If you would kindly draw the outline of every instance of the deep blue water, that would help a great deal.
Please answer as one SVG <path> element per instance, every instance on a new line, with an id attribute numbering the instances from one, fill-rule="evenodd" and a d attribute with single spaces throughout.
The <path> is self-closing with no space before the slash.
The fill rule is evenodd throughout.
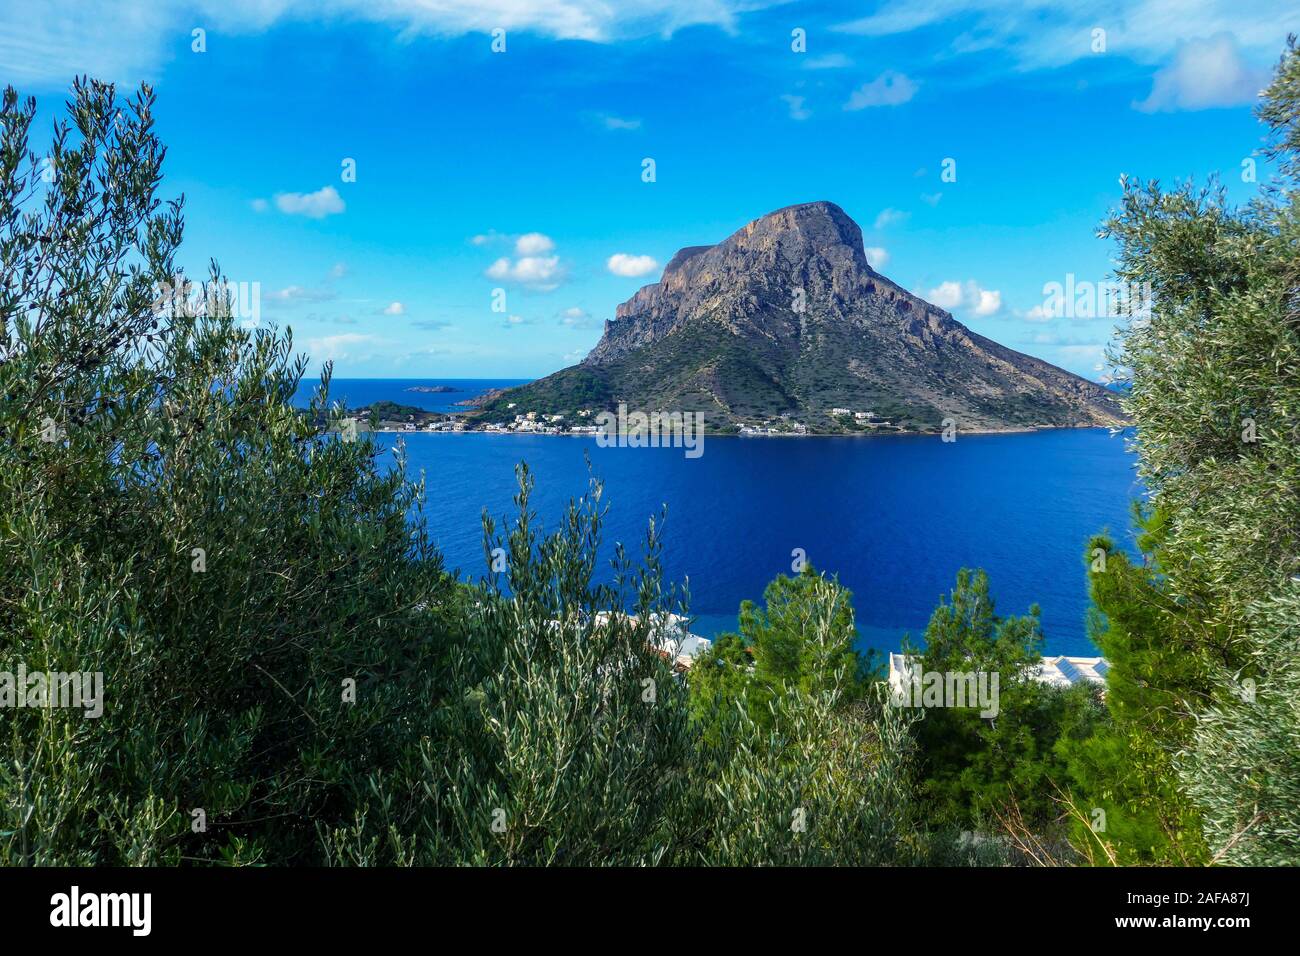
<path id="1" fill-rule="evenodd" d="M 1106 529 L 1131 549 L 1130 500 L 1141 491 L 1124 440 L 1101 428 L 987 436 L 963 435 L 951 444 L 934 437 L 820 438 L 705 438 L 703 456 L 688 460 L 680 449 L 599 448 L 592 437 L 417 433 L 404 436 L 411 466 L 427 473 L 429 526 L 450 567 L 476 578 L 484 572 L 480 515 L 485 506 L 497 518 L 513 513 L 514 465 L 526 458 L 537 479 L 532 507 L 552 529 L 569 499 L 586 491 L 585 451 L 606 488 L 606 542 L 621 541 L 638 554 L 648 519 L 667 504 L 664 565 L 670 581 L 689 576 L 695 632 L 708 635 L 733 627 L 741 599 L 760 599 L 765 584 L 778 574 L 791 572 L 791 550 L 802 547 L 816 568 L 834 574 L 850 589 L 864 645 L 895 651 L 905 630 L 919 636 L 940 596 L 950 589 L 960 566 L 981 567 L 988 571 L 999 614 L 1020 614 L 1035 602 L 1041 606 L 1048 653 L 1095 654 L 1085 634 L 1086 590 L 1083 550 L 1090 534 Z M 459 400 L 460 395 L 419 396 L 390 381 L 387 393 L 366 399 L 399 395 Z M 389 447 L 398 435 L 378 436 Z M 362 391 L 347 381 L 339 389 Z"/>

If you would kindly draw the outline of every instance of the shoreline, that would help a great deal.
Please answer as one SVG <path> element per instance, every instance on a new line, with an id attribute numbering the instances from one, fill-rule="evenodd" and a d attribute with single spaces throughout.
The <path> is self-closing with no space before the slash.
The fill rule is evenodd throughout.
<path id="1" fill-rule="evenodd" d="M 821 439 L 832 438 L 849 439 L 930 438 L 941 437 L 941 432 L 903 431 L 836 433 L 788 433 L 744 435 L 731 433 L 714 433 L 705 431 L 700 437 L 710 439 Z M 601 436 L 595 433 L 515 431 L 489 431 L 485 429 L 438 430 L 393 428 L 375 428 L 368 431 L 373 434 L 422 435 L 479 435 L 499 437 L 588 438 L 595 439 Z M 1013 428 L 958 430 L 957 436 L 983 436 L 1027 434 L 1062 431 L 1127 429 L 1129 425 L 1068 425 Z"/>

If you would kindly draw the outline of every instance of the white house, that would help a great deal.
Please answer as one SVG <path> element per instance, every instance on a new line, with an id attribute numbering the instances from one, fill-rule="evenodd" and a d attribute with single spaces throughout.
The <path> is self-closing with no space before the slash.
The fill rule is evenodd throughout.
<path id="1" fill-rule="evenodd" d="M 1031 670 L 1031 677 L 1041 683 L 1056 687 L 1066 687 L 1085 682 L 1104 685 L 1109 665 L 1103 657 L 1044 656 Z M 903 694 L 904 688 L 912 683 L 913 674 L 920 665 L 920 658 L 916 655 L 906 655 L 899 653 L 889 653 L 889 686 L 895 694 Z"/>
<path id="2" fill-rule="evenodd" d="M 1044 656 L 1034 676 L 1038 681 L 1054 686 L 1063 687 L 1085 682 L 1104 685 L 1109 667 L 1107 660 L 1100 657 L 1072 657 L 1066 656 L 1048 657 Z"/>
<path id="3" fill-rule="evenodd" d="M 696 658 L 711 646 L 711 640 L 693 634 L 686 630 L 689 619 L 681 615 L 669 613 L 665 615 L 655 614 L 651 616 L 652 633 L 649 646 L 673 664 L 674 669 L 680 672 L 690 668 Z M 602 624 L 609 620 L 610 615 L 605 612 L 599 612 L 593 617 L 597 624 Z M 627 615 L 628 621 L 637 622 L 637 615 Z"/>

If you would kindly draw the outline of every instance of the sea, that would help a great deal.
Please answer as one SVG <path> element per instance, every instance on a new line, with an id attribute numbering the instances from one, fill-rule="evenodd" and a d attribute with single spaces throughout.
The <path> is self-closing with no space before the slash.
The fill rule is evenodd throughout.
<path id="1" fill-rule="evenodd" d="M 852 591 L 861 648 L 898 651 L 905 639 L 919 646 L 928 618 L 962 567 L 985 569 L 999 615 L 1023 614 L 1035 603 L 1041 608 L 1045 654 L 1096 655 L 1087 634 L 1086 543 L 1092 534 L 1105 531 L 1130 552 L 1134 550 L 1131 502 L 1144 494 L 1124 435 L 1105 429 L 1064 429 L 998 435 L 961 435 L 952 443 L 935 436 L 705 438 L 701 456 L 688 459 L 683 449 L 599 447 L 593 436 L 418 433 L 377 435 L 389 458 L 395 442 L 405 442 L 408 469 L 423 471 L 427 484 L 426 518 L 448 567 L 473 580 L 486 572 L 481 530 L 484 509 L 499 521 L 514 514 L 515 466 L 526 461 L 537 482 L 530 502 L 544 529 L 556 529 L 569 501 L 586 493 L 591 476 L 602 480 L 607 506 L 602 557 L 612 557 L 616 542 L 638 555 L 651 519 L 661 522 L 665 578 L 689 586 L 691 631 L 707 637 L 734 630 L 741 601 L 761 601 L 765 585 L 802 558 Z M 338 379 L 330 394 L 354 408 L 382 398 L 445 413 L 483 390 L 521 383 L 502 379 Z M 413 385 L 457 388 L 447 394 L 410 391 Z M 309 382 L 298 395 L 304 405 L 314 387 Z"/>

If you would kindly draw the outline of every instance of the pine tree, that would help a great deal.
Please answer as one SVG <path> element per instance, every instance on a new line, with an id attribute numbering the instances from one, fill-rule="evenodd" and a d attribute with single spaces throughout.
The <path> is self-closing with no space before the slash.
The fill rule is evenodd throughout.
<path id="1" fill-rule="evenodd" d="M 809 568 L 794 578 L 780 576 L 766 588 L 764 608 L 746 601 L 740 615 L 741 635 L 727 635 L 697 660 L 689 673 L 692 712 L 705 731 L 688 803 L 679 818 L 692 824 L 682 845 L 682 861 L 715 865 L 862 865 L 905 864 L 925 860 L 928 849 L 916 832 L 909 714 L 889 705 L 883 683 L 864 680 L 866 667 L 853 648 L 856 635 L 849 591 Z"/>
<path id="2" fill-rule="evenodd" d="M 925 633 L 925 648 L 917 663 L 923 673 L 967 673 L 997 676 L 997 711 L 993 716 L 982 716 L 977 707 L 925 707 L 913 730 L 918 740 L 923 791 L 931 826 L 972 831 L 1001 832 L 1012 817 L 1042 840 L 1052 840 L 1059 811 L 1056 797 L 1065 766 L 1054 750 L 1060 740 L 1087 734 L 1099 711 L 1091 687 L 1062 690 L 1043 685 L 1031 677 L 1041 658 L 1042 633 L 1036 606 L 1020 618 L 997 616 L 986 572 L 962 569 L 948 598 L 935 609 Z"/>
<path id="3" fill-rule="evenodd" d="M 1200 865 L 1208 860 L 1197 808 L 1183 793 L 1173 760 L 1190 736 L 1196 710 L 1208 702 L 1211 662 L 1198 647 L 1197 634 L 1183 609 L 1169 595 L 1155 561 L 1161 525 L 1156 516 L 1139 516 L 1147 530 L 1138 541 L 1149 563 L 1135 566 L 1108 536 L 1095 536 L 1085 553 L 1093 609 L 1089 619 L 1089 635 L 1107 661 L 1106 721 L 1085 739 L 1063 741 L 1058 750 L 1068 762 L 1074 845 L 1087 859 L 1099 864 L 1132 865 Z"/>

